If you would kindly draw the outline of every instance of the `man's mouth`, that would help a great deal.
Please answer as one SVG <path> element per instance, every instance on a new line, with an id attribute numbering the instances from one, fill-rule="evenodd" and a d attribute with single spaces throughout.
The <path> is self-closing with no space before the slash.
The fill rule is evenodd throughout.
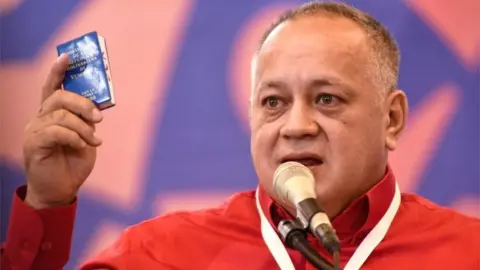
<path id="1" fill-rule="evenodd" d="M 324 162 L 323 161 L 318 159 L 312 158 L 305 158 L 307 159 L 302 159 L 295 161 L 305 166 L 310 167 L 320 165 Z"/>
<path id="2" fill-rule="evenodd" d="M 282 163 L 291 161 L 292 162 L 296 162 L 301 164 L 307 167 L 311 167 L 321 165 L 323 164 L 323 160 L 314 157 L 310 157 L 308 158 L 304 158 L 288 159 L 284 159 L 283 158 Z"/>

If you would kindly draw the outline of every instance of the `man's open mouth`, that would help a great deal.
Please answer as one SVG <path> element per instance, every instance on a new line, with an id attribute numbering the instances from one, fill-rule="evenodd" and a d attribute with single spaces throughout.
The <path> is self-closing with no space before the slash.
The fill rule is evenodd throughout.
<path id="1" fill-rule="evenodd" d="M 323 161 L 319 159 L 311 158 L 305 158 L 307 159 L 291 160 L 297 162 L 303 165 L 308 167 L 315 166 L 323 164 Z"/>
<path id="2" fill-rule="evenodd" d="M 284 157 L 281 161 L 281 163 L 290 162 L 297 162 L 305 166 L 309 167 L 321 165 L 323 164 L 323 161 L 319 156 L 311 154 L 292 154 Z"/>

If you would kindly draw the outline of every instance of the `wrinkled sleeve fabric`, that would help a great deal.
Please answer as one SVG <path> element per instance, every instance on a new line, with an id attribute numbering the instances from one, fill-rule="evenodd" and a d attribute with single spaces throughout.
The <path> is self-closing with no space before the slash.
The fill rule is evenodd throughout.
<path id="1" fill-rule="evenodd" d="M 162 270 L 185 269 L 205 269 L 207 266 L 202 266 L 202 262 L 208 265 L 212 258 L 199 258 L 191 257 L 192 253 L 187 253 L 195 250 L 197 241 L 191 241 L 198 231 L 191 223 L 185 221 L 181 214 L 170 214 L 154 218 L 126 228 L 120 235 L 115 242 L 93 257 L 88 260 L 82 265 L 81 270 L 106 269 L 113 270 L 148 269 Z M 192 261 L 201 266 L 192 268 L 191 265 Z"/>
<path id="2" fill-rule="evenodd" d="M 157 244 L 151 243 L 152 239 L 148 239 L 144 234 L 145 232 L 140 229 L 136 229 L 127 228 L 114 243 L 92 258 L 88 260 L 81 266 L 80 270 L 119 270 L 142 269 L 168 270 L 179 269 L 187 269 L 189 268 L 178 267 L 170 263 L 178 260 L 176 249 L 168 251 L 164 248 L 158 248 L 159 245 L 163 247 L 162 243 L 166 241 L 168 246 L 168 241 L 167 237 L 156 238 Z M 162 257 L 168 257 L 168 260 L 164 260 Z M 160 254 L 160 258 L 156 257 Z"/>
<path id="3" fill-rule="evenodd" d="M 68 262 L 72 239 L 76 210 L 77 205 L 76 201 L 69 206 L 35 210 L 23 202 L 26 194 L 26 185 L 18 188 L 13 199 L 12 208 L 5 242 L 0 248 L 0 269 L 5 270 L 60 270 Z"/>
<path id="4" fill-rule="evenodd" d="M 81 270 L 118 270 L 141 269 L 169 270 L 180 269 L 160 260 L 152 258 L 154 253 L 163 253 L 164 250 L 152 247 L 145 243 L 143 244 L 145 237 L 142 230 L 127 228 L 114 243 L 103 250 L 92 258 L 84 262 L 80 269 Z M 176 252 L 169 252 L 164 256 L 170 256 L 171 260 L 175 260 L 175 256 L 170 254 Z M 162 243 L 165 238 L 157 238 L 156 241 Z"/>

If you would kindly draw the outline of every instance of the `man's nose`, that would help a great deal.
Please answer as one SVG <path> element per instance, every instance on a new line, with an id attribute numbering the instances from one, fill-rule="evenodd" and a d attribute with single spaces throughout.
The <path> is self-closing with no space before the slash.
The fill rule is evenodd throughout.
<path id="1" fill-rule="evenodd" d="M 315 109 L 311 108 L 305 104 L 298 103 L 293 105 L 288 113 L 286 121 L 281 131 L 281 135 L 286 138 L 296 139 L 300 139 L 306 137 L 312 137 L 318 135 L 320 128 L 319 124 L 315 120 Z"/>

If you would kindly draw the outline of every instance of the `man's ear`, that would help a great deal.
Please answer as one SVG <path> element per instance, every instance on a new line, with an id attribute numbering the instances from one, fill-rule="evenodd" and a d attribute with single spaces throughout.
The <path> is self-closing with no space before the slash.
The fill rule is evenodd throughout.
<path id="1" fill-rule="evenodd" d="M 403 130 L 405 129 L 408 115 L 408 101 L 406 95 L 403 91 L 399 90 L 394 90 L 387 95 L 386 102 L 386 107 L 387 111 L 386 118 L 386 136 L 385 141 L 387 149 L 391 151 L 395 150 L 397 145 L 398 140 Z"/>

